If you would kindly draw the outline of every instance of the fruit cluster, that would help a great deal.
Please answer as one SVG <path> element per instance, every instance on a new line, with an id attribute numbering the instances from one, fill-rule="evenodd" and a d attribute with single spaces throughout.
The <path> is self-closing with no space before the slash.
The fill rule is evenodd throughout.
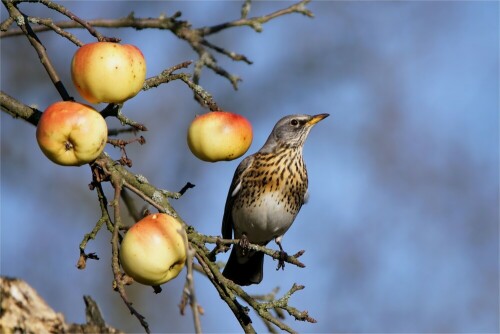
<path id="1" fill-rule="evenodd" d="M 121 103 L 137 94 L 142 88 L 146 75 L 146 63 L 143 55 L 137 47 L 130 45 L 123 45 L 107 42 L 97 42 L 84 45 L 78 49 L 72 60 L 71 67 L 72 80 L 81 96 L 90 103 Z M 96 159 L 103 152 L 107 139 L 107 125 L 101 114 L 91 107 L 87 105 L 69 101 L 59 101 L 49 106 L 42 115 L 37 127 L 36 138 L 43 153 L 54 163 L 66 166 L 80 166 Z"/>
<path id="2" fill-rule="evenodd" d="M 138 94 L 144 84 L 146 76 L 146 62 L 142 53 L 136 46 L 105 42 L 97 42 L 84 45 L 76 51 L 71 63 L 71 72 L 72 80 L 79 94 L 89 103 L 122 103 Z M 186 259 L 186 233 L 180 221 L 168 215 L 159 213 L 147 216 L 132 226 L 124 236 L 120 249 L 120 262 L 125 272 L 139 283 L 156 286 L 175 278 L 184 267 Z M 43 113 L 37 126 L 36 139 L 43 153 L 54 163 L 65 166 L 80 166 L 94 161 L 103 151 L 107 141 L 108 131 L 104 118 L 98 111 L 88 105 L 70 101 L 58 101 L 49 106 Z M 191 151 L 198 159 L 211 162 L 233 160 L 243 155 L 252 143 L 252 127 L 247 119 L 237 114 L 223 111 L 213 111 L 194 118 L 188 130 L 187 141 Z"/>

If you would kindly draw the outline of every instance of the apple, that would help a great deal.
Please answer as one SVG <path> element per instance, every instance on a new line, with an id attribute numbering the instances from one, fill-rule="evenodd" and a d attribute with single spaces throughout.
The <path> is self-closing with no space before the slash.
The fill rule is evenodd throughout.
<path id="1" fill-rule="evenodd" d="M 97 42 L 86 44 L 79 48 L 74 55 L 71 64 L 71 73 L 73 82 L 81 96 L 90 103 L 98 103 L 102 102 L 113 103 L 121 103 L 133 97 L 142 89 L 146 76 L 146 63 L 143 54 L 136 46 L 107 42 Z"/>
<path id="2" fill-rule="evenodd" d="M 102 152 L 106 144 L 108 131 L 106 122 L 99 112 L 87 105 L 69 101 L 60 101 L 49 106 L 43 113 L 38 123 L 36 133 L 37 141 L 43 153 L 52 161 L 57 164 L 67 166 L 79 166 L 94 161 Z"/>
<path id="3" fill-rule="evenodd" d="M 252 133 L 252 127 L 249 121 L 244 117 L 238 114 L 224 111 L 214 111 L 196 117 L 189 126 L 187 139 L 189 148 L 195 156 L 204 161 L 212 162 L 233 160 L 241 156 L 247 151 L 251 144 L 253 136 Z"/>
<path id="4" fill-rule="evenodd" d="M 125 273 L 138 282 L 147 285 L 158 286 L 174 278 L 180 273 L 184 266 L 186 261 L 186 249 L 185 240 L 187 240 L 187 236 L 182 224 L 175 218 L 169 215 L 161 213 L 149 215 L 145 217 L 131 227 L 126 233 L 122 241 L 120 251 L 120 260 Z"/>

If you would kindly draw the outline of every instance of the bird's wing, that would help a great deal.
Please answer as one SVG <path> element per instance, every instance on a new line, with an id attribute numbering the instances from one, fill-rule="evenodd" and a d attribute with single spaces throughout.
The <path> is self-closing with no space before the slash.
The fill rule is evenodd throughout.
<path id="1" fill-rule="evenodd" d="M 231 239 L 232 237 L 233 224 L 232 209 L 235 197 L 238 193 L 241 187 L 241 181 L 245 174 L 245 172 L 252 163 L 254 159 L 253 156 L 248 156 L 240 163 L 235 172 L 229 189 L 226 201 L 222 223 L 222 228 L 221 230 L 223 239 Z"/>

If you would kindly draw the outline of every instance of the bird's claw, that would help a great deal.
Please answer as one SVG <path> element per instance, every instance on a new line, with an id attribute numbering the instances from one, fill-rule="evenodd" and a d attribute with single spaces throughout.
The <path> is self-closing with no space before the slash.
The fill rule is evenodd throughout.
<path id="1" fill-rule="evenodd" d="M 244 256 L 246 256 L 249 249 L 250 243 L 246 235 L 247 234 L 242 234 L 242 235 L 239 241 L 239 245 L 241 249 L 241 254 Z"/>
<path id="2" fill-rule="evenodd" d="M 278 259 L 278 265 L 276 269 L 277 270 L 281 269 L 284 270 L 285 266 L 285 260 L 287 259 L 288 255 L 286 252 L 281 249 L 279 252 Z"/>

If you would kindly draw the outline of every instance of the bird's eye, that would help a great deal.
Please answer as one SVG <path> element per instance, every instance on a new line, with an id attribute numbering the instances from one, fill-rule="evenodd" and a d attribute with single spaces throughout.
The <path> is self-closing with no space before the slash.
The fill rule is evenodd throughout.
<path id="1" fill-rule="evenodd" d="M 299 122 L 297 121 L 299 120 L 293 119 L 290 121 L 290 124 L 293 126 L 297 126 Z"/>

